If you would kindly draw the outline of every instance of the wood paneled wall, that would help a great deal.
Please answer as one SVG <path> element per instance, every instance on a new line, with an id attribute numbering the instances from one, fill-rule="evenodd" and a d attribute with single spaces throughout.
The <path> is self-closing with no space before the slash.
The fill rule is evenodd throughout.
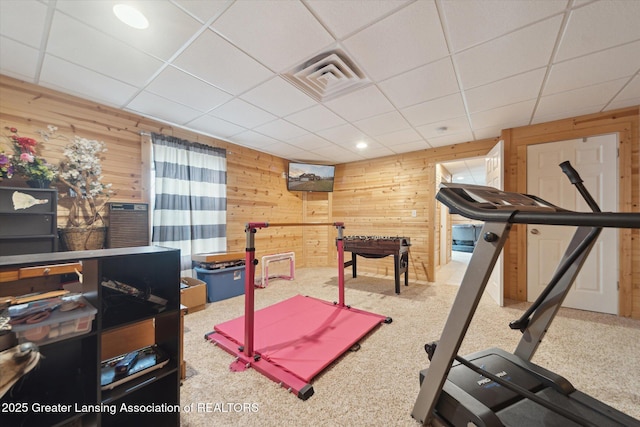
<path id="1" fill-rule="evenodd" d="M 38 140 L 42 156 L 52 163 L 57 163 L 62 158 L 62 147 L 67 143 L 63 139 L 53 139 L 45 143 L 38 134 L 38 130 L 46 130 L 48 125 L 58 126 L 58 134 L 68 137 L 75 135 L 105 141 L 108 150 L 103 161 L 104 182 L 112 183 L 115 194 L 110 201 L 123 202 L 148 202 L 149 194 L 145 176 L 150 170 L 144 159 L 141 132 L 156 132 L 227 149 L 227 247 L 230 252 L 244 251 L 246 244 L 244 226 L 249 221 L 298 222 L 302 221 L 302 194 L 287 191 L 283 174 L 287 169 L 287 161 L 283 159 L 174 127 L 136 115 L 0 75 L 0 129 L 5 137 L 10 132 L 4 127 L 16 127 L 22 136 L 30 136 Z M 296 228 L 282 229 L 258 230 L 256 237 L 256 256 L 295 250 L 299 266 L 304 264 L 302 231 Z M 65 226 L 68 211 L 67 198 L 61 188 L 58 226 Z M 3 137 L 2 148 L 11 149 L 9 141 Z M 20 181 L 13 179 L 10 185 L 21 185 Z"/>
<path id="2" fill-rule="evenodd" d="M 346 225 L 345 235 L 403 236 L 411 239 L 409 270 L 410 280 L 435 280 L 436 250 L 436 232 L 439 222 L 435 198 L 437 184 L 436 175 L 436 165 L 444 161 L 483 156 L 495 145 L 498 139 L 489 139 L 470 143 L 466 143 L 364 161 L 338 165 L 336 169 L 335 190 L 333 194 L 333 221 L 344 221 Z M 382 259 L 366 259 L 358 260 L 358 271 L 394 276 L 393 261 L 391 257 Z M 412 216 L 412 210 L 416 210 L 416 217 Z"/>
<path id="3" fill-rule="evenodd" d="M 141 132 L 162 133 L 227 149 L 228 186 L 227 243 L 229 251 L 243 251 L 245 247 L 244 225 L 249 221 L 288 222 L 345 222 L 345 235 L 363 235 L 406 236 L 411 238 L 410 265 L 410 280 L 435 280 L 437 262 L 435 237 L 439 219 L 435 198 L 436 186 L 436 165 L 441 162 L 485 155 L 500 138 L 495 138 L 363 161 L 337 165 L 334 193 L 297 193 L 287 191 L 283 174 L 286 170 L 286 160 L 121 111 L 0 75 L 0 125 L 6 136 L 5 126 L 17 127 L 24 136 L 38 137 L 37 130 L 44 129 L 50 124 L 57 126 L 61 134 L 68 136 L 75 134 L 105 141 L 109 149 L 104 162 L 105 181 L 113 183 L 116 193 L 112 201 L 148 201 L 148 194 Z M 615 111 L 519 128 L 503 130 L 501 137 L 505 142 L 505 189 L 526 192 L 526 145 L 617 132 L 620 137 L 620 211 L 640 212 L 640 164 L 639 107 L 632 107 Z M 335 266 L 335 230 L 331 227 L 270 227 L 257 232 L 256 239 L 257 257 L 272 253 L 295 251 L 297 266 Z M 620 231 L 620 287 L 621 315 L 640 318 L 640 231 Z M 516 226 L 507 244 L 505 256 L 505 297 L 518 300 L 526 299 L 526 235 Z M 393 263 L 391 257 L 380 260 L 359 259 L 359 271 L 393 276 Z M 55 139 L 42 144 L 42 155 L 54 163 L 61 158 L 64 141 Z M 66 202 L 62 197 L 59 210 L 61 226 L 67 214 Z"/>

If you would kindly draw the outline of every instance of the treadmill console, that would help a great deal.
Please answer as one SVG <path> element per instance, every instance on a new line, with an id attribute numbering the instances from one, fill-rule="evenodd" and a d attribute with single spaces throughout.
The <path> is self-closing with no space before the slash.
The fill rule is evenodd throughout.
<path id="1" fill-rule="evenodd" d="M 544 211 L 557 211 L 559 208 L 537 197 L 513 192 L 509 192 L 486 186 L 442 183 L 440 189 L 449 189 L 461 197 L 476 208 L 485 209 L 529 210 Z M 441 201 L 446 204 L 444 200 Z"/>

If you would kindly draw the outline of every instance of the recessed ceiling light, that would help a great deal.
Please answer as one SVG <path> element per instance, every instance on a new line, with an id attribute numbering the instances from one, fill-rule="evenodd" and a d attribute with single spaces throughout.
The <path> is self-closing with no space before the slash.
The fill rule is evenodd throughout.
<path id="1" fill-rule="evenodd" d="M 361 142 L 357 143 L 356 147 L 359 149 L 363 149 L 367 147 L 369 145 L 365 142 Z"/>
<path id="2" fill-rule="evenodd" d="M 117 18 L 126 24 L 134 28 L 139 29 L 144 29 L 148 28 L 149 24 L 147 19 L 140 11 L 129 5 L 123 4 L 117 4 L 113 7 L 113 11 Z"/>

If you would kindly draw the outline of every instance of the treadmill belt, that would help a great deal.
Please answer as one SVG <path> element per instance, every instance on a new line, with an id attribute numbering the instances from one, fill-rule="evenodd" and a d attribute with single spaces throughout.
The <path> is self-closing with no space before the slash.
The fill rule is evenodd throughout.
<path id="1" fill-rule="evenodd" d="M 533 427 L 537 426 L 552 427 L 576 427 L 580 425 L 529 400 L 524 399 L 496 414 L 505 426 L 522 426 Z M 563 407 L 584 418 L 595 425 L 603 427 L 625 427 L 636 425 L 637 421 L 631 418 L 615 420 L 593 409 L 600 403 L 582 393 L 588 399 L 593 400 L 588 407 L 572 397 L 575 393 L 582 394 L 579 392 L 575 392 L 568 396 L 562 394 L 550 388 L 546 388 L 536 394 L 542 398 Z M 625 414 L 611 414 L 616 417 Z"/>

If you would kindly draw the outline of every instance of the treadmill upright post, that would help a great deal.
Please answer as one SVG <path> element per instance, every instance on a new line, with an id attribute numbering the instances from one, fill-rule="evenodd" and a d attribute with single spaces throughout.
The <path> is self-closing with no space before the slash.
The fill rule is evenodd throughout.
<path id="1" fill-rule="evenodd" d="M 514 352 L 514 354 L 524 360 L 531 361 L 539 345 L 544 337 L 571 288 L 583 265 L 592 249 L 596 239 L 594 238 L 590 245 L 577 258 L 533 313 L 529 322 Z M 589 235 L 594 229 L 590 227 L 578 227 L 575 232 L 569 244 L 561 261 L 561 264 L 581 243 L 587 239 Z"/>
<path id="2" fill-rule="evenodd" d="M 345 306 L 344 273 L 344 252 L 343 231 L 344 227 L 342 223 L 336 223 L 337 235 L 336 243 L 337 247 L 338 263 L 338 287 L 339 295 L 338 304 L 341 308 Z"/>
<path id="3" fill-rule="evenodd" d="M 427 425 L 431 419 L 435 406 L 443 387 L 454 359 L 458 352 L 499 255 L 503 248 L 509 233 L 511 224 L 507 222 L 486 222 L 482 229 L 482 236 L 479 240 L 466 271 L 443 330 L 441 337 L 423 382 L 411 415 L 423 425 Z M 487 235 L 496 237 L 486 239 Z"/>

